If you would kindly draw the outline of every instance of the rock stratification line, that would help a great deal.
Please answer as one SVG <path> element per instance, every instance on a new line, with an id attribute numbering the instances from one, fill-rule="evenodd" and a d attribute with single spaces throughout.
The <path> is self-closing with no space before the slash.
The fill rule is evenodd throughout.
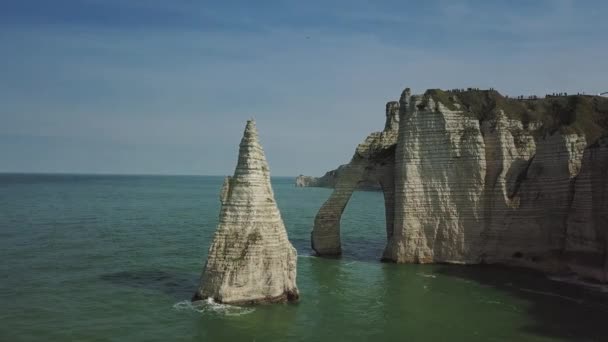
<path id="1" fill-rule="evenodd" d="M 211 298 L 217 302 L 236 304 L 252 304 L 256 303 L 298 301 L 299 294 L 296 284 L 296 272 L 297 254 L 295 249 L 288 240 L 287 233 L 275 200 L 271 186 L 269 169 L 263 149 L 258 140 L 258 135 L 254 120 L 249 120 L 240 144 L 238 163 L 233 176 L 225 179 L 220 196 L 221 206 L 219 224 L 209 251 L 207 262 L 203 271 L 199 288 L 192 300 Z"/>

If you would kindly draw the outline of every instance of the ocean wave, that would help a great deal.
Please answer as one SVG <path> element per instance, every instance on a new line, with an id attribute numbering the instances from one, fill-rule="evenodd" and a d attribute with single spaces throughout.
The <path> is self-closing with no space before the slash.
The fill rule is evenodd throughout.
<path id="1" fill-rule="evenodd" d="M 192 302 L 188 300 L 181 301 L 173 305 L 173 309 L 180 311 L 195 311 L 201 313 L 211 313 L 224 315 L 229 316 L 236 316 L 245 315 L 251 313 L 256 310 L 254 308 L 242 307 L 232 305 L 217 303 L 211 298 L 207 298 L 209 299 Z"/>

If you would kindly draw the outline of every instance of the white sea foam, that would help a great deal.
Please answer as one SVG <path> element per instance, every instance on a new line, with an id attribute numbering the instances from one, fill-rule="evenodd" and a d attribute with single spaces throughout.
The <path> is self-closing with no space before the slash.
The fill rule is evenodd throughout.
<path id="1" fill-rule="evenodd" d="M 419 273 L 417 273 L 417 275 L 428 278 L 436 278 L 437 276 L 433 274 Z"/>
<path id="2" fill-rule="evenodd" d="M 583 303 L 583 300 L 566 296 L 561 295 L 551 292 L 534 290 L 532 289 L 522 288 L 518 288 L 518 290 L 525 292 L 527 292 L 541 295 L 555 297 L 574 302 L 579 304 Z"/>
<path id="3" fill-rule="evenodd" d="M 599 284 L 587 282 L 575 276 L 571 277 L 548 276 L 549 279 L 555 281 L 573 284 L 585 287 L 589 289 L 601 292 L 608 292 L 608 286 L 604 284 Z"/>
<path id="4" fill-rule="evenodd" d="M 316 256 L 311 254 L 306 254 L 302 255 L 298 255 L 298 258 L 316 258 Z"/>
<path id="5" fill-rule="evenodd" d="M 244 307 L 235 306 L 226 304 L 216 303 L 211 297 L 205 300 L 201 300 L 193 302 L 186 300 L 179 302 L 173 305 L 173 309 L 180 311 L 195 311 L 201 313 L 212 313 L 224 315 L 229 316 L 238 316 L 247 314 L 251 313 L 256 310 L 254 308 Z"/>

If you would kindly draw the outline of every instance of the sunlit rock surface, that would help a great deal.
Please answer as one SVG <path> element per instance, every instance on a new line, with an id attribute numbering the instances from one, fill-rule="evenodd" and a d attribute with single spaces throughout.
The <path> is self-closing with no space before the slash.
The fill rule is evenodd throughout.
<path id="1" fill-rule="evenodd" d="M 296 284 L 296 272 L 297 252 L 288 240 L 285 227 L 275 201 L 271 186 L 269 168 L 262 147 L 259 142 L 255 122 L 251 119 L 247 124 L 241 141 L 238 162 L 234 175 L 225 179 L 220 195 L 221 207 L 219 224 L 209 251 L 207 261 L 201 279 L 200 287 L 195 294 L 193 300 L 212 298 L 217 302 L 236 304 L 252 304 L 256 303 L 298 301 L 299 294 Z"/>
<path id="2" fill-rule="evenodd" d="M 395 180 L 395 207 L 394 230 L 384 254 L 384 259 L 399 262 L 467 262 L 470 257 L 470 250 L 479 235 L 481 229 L 483 190 L 486 168 L 484 153 L 485 147 L 478 121 L 463 115 L 458 110 L 450 110 L 441 103 L 423 96 L 410 96 L 406 90 L 401 98 L 401 110 L 400 133 L 396 151 Z"/>

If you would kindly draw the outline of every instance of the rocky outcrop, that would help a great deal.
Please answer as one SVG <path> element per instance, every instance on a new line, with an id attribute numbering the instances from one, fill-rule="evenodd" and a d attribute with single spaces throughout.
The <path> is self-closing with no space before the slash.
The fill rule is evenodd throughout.
<path id="1" fill-rule="evenodd" d="M 347 169 L 348 163 L 340 166 L 337 169 L 326 172 L 323 176 L 319 177 L 308 176 L 300 175 L 296 177 L 295 183 L 296 187 L 314 187 L 335 188 L 337 181 L 341 176 L 341 174 Z M 362 179 L 356 186 L 356 190 L 367 191 L 377 191 L 381 190 L 381 186 L 375 180 L 369 179 Z"/>
<path id="2" fill-rule="evenodd" d="M 323 177 L 319 177 L 300 175 L 297 176 L 295 182 L 295 186 L 298 187 L 333 187 L 333 184 L 330 185 L 325 179 L 321 179 L 334 170 L 327 172 Z"/>
<path id="3" fill-rule="evenodd" d="M 362 158 L 356 153 L 349 165 L 354 172 L 347 177 L 338 177 L 337 182 L 349 185 L 338 188 L 320 210 L 313 231 L 313 246 L 319 255 L 340 253 L 339 218 L 348 200 L 353 182 L 367 176 L 372 168 L 377 172 L 372 176 L 394 186 L 384 186 L 387 223 L 387 242 L 383 260 L 404 263 L 497 263 L 532 268 L 553 273 L 571 273 L 601 281 L 607 281 L 608 257 L 608 181 L 608 138 L 600 138 L 608 132 L 608 100 L 600 97 L 576 96 L 529 100 L 508 99 L 492 90 L 449 91 L 430 90 L 421 95 L 412 95 L 406 88 L 399 102 L 392 105 L 399 112 L 381 134 L 389 133 L 398 139 L 376 142 L 374 133 L 359 147 L 371 152 Z M 381 146 L 384 152 L 392 151 L 393 156 L 383 155 L 386 168 L 376 167 L 379 156 L 377 146 Z"/>
<path id="4" fill-rule="evenodd" d="M 269 168 L 262 148 L 259 142 L 255 122 L 251 119 L 247 124 L 240 146 L 238 162 L 234 175 L 225 179 L 220 196 L 221 207 L 218 227 L 208 254 L 208 258 L 201 279 L 200 286 L 192 300 L 211 298 L 217 302 L 236 304 L 249 304 L 267 302 L 298 301 L 299 294 L 296 284 L 296 268 L 297 256 L 296 251 L 288 239 L 285 227 L 275 201 L 270 182 Z"/>

